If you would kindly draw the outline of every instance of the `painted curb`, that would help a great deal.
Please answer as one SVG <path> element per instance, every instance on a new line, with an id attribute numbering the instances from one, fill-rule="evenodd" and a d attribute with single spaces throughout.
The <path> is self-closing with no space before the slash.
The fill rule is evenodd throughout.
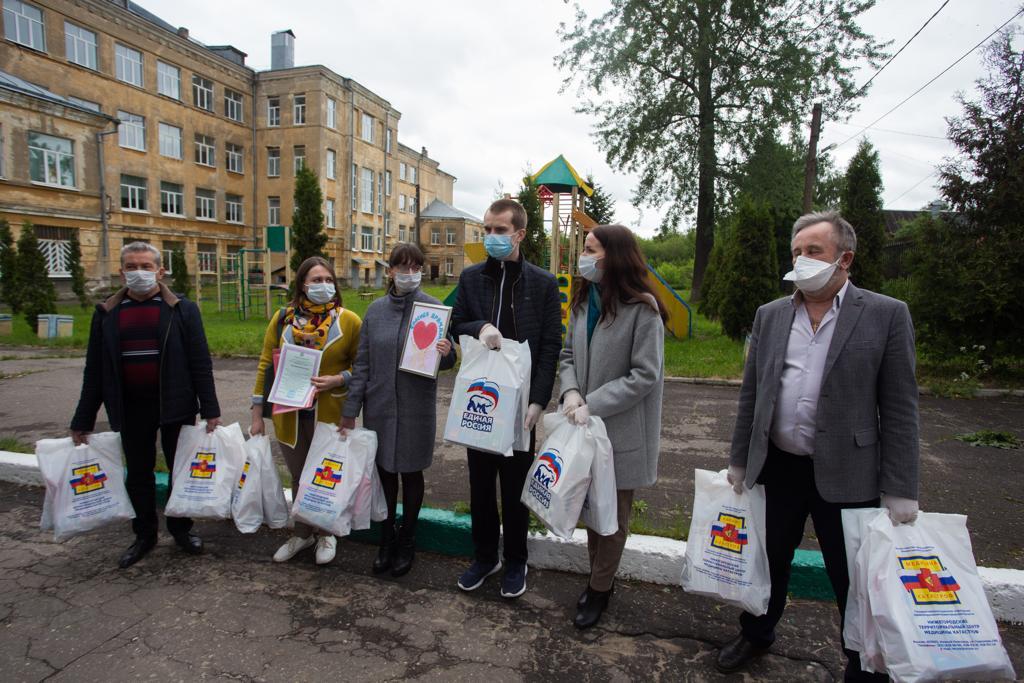
<path id="1" fill-rule="evenodd" d="M 661 537 L 632 535 L 627 540 L 618 574 L 623 578 L 678 587 L 686 542 Z M 422 508 L 417 531 L 417 548 L 451 556 L 473 557 L 470 515 L 433 508 Z M 586 530 L 576 529 L 571 539 L 562 539 L 550 533 L 531 533 L 528 544 L 530 566 L 540 569 L 549 569 L 589 574 Z M 1024 570 L 1004 568 L 979 567 L 979 575 L 994 615 L 998 620 L 1019 623 L 1024 622 Z M 790 594 L 796 597 L 831 601 L 834 596 L 826 574 L 821 552 L 797 549 L 792 566 Z M 0 451 L 0 481 L 35 486 L 43 486 L 35 455 Z M 374 522 L 371 529 L 353 532 L 351 538 L 359 542 L 374 543 L 378 542 L 380 525 Z M 161 502 L 166 501 L 168 474 L 157 473 L 157 496 Z M 290 503 L 291 491 L 285 488 L 285 497 Z"/>

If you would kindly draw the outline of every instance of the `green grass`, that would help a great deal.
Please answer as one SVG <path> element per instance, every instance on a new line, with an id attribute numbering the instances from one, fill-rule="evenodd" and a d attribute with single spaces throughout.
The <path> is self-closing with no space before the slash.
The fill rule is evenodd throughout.
<path id="1" fill-rule="evenodd" d="M 34 449 L 33 445 L 22 441 L 15 437 L 11 436 L 0 436 L 0 451 L 4 451 L 20 453 L 34 453 Z"/>
<path id="2" fill-rule="evenodd" d="M 670 335 L 666 335 L 665 344 L 665 372 L 667 376 L 711 378 L 738 378 L 742 375 L 743 352 L 743 343 L 732 340 L 723 333 L 720 325 L 695 312 L 693 319 L 693 337 L 689 339 L 678 339 Z"/>

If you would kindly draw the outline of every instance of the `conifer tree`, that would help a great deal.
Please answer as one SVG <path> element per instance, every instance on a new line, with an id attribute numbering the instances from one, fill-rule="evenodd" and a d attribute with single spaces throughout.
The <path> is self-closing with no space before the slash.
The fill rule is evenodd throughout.
<path id="1" fill-rule="evenodd" d="M 20 236 L 17 242 L 16 278 L 21 304 L 21 309 L 30 327 L 35 331 L 38 315 L 56 313 L 56 293 L 48 271 L 46 260 L 40 251 L 33 224 L 25 222 Z"/>
<path id="2" fill-rule="evenodd" d="M 172 285 L 173 291 L 187 298 L 191 295 L 191 281 L 184 250 L 174 250 L 171 255 Z"/>
<path id="3" fill-rule="evenodd" d="M 527 214 L 526 235 L 520 246 L 521 252 L 526 260 L 543 267 L 547 265 L 545 261 L 545 255 L 547 242 L 543 217 L 543 208 L 537 193 L 537 186 L 529 178 L 528 173 L 517 197 Z"/>
<path id="4" fill-rule="evenodd" d="M 779 292 L 777 273 L 776 242 L 770 213 L 764 205 L 742 197 L 738 202 L 731 236 L 724 253 L 724 265 L 716 276 L 717 308 L 724 332 L 733 339 L 742 340 L 750 332 L 757 307 L 775 298 Z"/>
<path id="5" fill-rule="evenodd" d="M 81 262 L 82 256 L 80 243 L 77 231 L 72 236 L 70 243 L 69 265 L 69 269 L 71 276 L 71 287 L 82 308 L 86 308 L 89 302 L 85 289 L 85 276 L 84 269 Z"/>
<path id="6" fill-rule="evenodd" d="M 14 314 L 20 313 L 20 301 L 16 278 L 17 278 L 16 265 L 16 253 L 15 244 L 9 223 L 6 219 L 0 219 L 0 297 L 11 309 Z"/>
<path id="7" fill-rule="evenodd" d="M 615 211 L 615 202 L 613 197 L 599 184 L 594 181 L 593 176 L 588 176 L 587 183 L 593 190 L 593 194 L 585 200 L 584 211 L 596 222 L 600 225 L 605 225 L 615 223 L 614 209 Z"/>
<path id="8" fill-rule="evenodd" d="M 870 142 L 863 139 L 848 166 L 841 201 L 841 211 L 845 219 L 850 222 L 857 234 L 856 256 L 851 269 L 851 280 L 859 287 L 880 292 L 883 278 L 881 261 L 885 238 L 884 218 L 882 212 L 882 182 L 879 167 L 879 155 Z"/>
<path id="9" fill-rule="evenodd" d="M 290 265 L 294 273 L 303 261 L 312 256 L 327 257 L 323 250 L 327 243 L 327 236 L 324 230 L 323 197 L 317 174 L 304 164 L 296 175 L 294 194 L 294 207 L 291 230 L 291 242 L 292 252 Z"/>

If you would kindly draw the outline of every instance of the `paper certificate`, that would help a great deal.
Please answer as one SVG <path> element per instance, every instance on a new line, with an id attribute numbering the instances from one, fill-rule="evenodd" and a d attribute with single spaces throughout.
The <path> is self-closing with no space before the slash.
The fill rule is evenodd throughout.
<path id="1" fill-rule="evenodd" d="M 318 375 L 322 352 L 316 349 L 285 343 L 281 346 L 279 363 L 268 399 L 272 404 L 301 408 L 311 404 L 315 388 L 311 382 L 311 378 Z"/>
<path id="2" fill-rule="evenodd" d="M 448 334 L 448 325 L 452 309 L 449 307 L 419 302 L 414 302 L 399 367 L 400 370 L 429 377 L 436 378 L 441 360 L 441 356 L 436 349 L 436 344 Z"/>

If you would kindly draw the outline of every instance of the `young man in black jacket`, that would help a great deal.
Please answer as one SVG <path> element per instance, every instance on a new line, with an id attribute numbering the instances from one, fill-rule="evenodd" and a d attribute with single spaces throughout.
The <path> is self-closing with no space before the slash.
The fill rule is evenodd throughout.
<path id="1" fill-rule="evenodd" d="M 532 364 L 529 404 L 524 426 L 531 431 L 529 451 L 516 451 L 509 457 L 467 449 L 470 484 L 472 535 L 475 548 L 475 560 L 459 579 L 458 586 L 471 592 L 503 567 L 498 555 L 500 524 L 504 527 L 504 557 L 506 566 L 501 585 L 501 596 L 508 598 L 518 597 L 526 591 L 528 511 L 520 502 L 520 495 L 532 461 L 535 442 L 534 426 L 551 397 L 561 344 L 561 315 L 557 282 L 553 275 L 525 260 L 519 250 L 526 233 L 527 216 L 522 206 L 509 198 L 493 202 L 484 216 L 486 262 L 466 268 L 460 277 L 452 324 L 455 337 L 464 334 L 477 337 L 491 349 L 499 349 L 503 338 L 529 343 Z M 500 479 L 502 513 L 499 520 L 495 487 L 495 477 Z"/>
<path id="2" fill-rule="evenodd" d="M 158 429 L 168 469 L 173 472 L 173 459 L 181 426 L 194 424 L 197 411 L 207 422 L 207 431 L 211 433 L 220 422 L 220 409 L 216 398 L 211 359 L 197 304 L 176 295 L 160 281 L 165 272 L 159 250 L 146 242 L 132 242 L 121 251 L 121 277 L 126 286 L 97 307 L 92 320 L 81 393 L 70 427 L 74 444 L 86 443 L 94 427 L 99 406 L 104 405 L 111 429 L 120 432 L 127 468 L 126 488 L 136 514 L 132 524 L 136 540 L 120 558 L 119 567 L 126 568 L 137 562 L 156 545 L 158 528 L 155 480 L 156 434 Z M 167 528 L 177 543 L 187 554 L 200 554 L 204 546 L 200 537 L 191 532 L 192 519 L 167 517 Z"/>

